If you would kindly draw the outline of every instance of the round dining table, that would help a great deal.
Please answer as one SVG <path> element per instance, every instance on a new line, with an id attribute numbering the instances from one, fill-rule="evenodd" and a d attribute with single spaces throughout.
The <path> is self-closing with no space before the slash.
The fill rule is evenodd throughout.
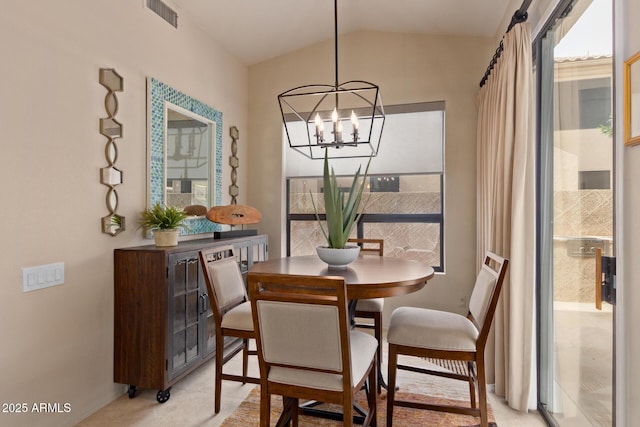
<path id="1" fill-rule="evenodd" d="M 334 276 L 343 277 L 347 286 L 347 296 L 349 300 L 349 316 L 353 328 L 357 300 L 362 299 L 390 297 L 416 292 L 424 287 L 429 279 L 434 276 L 434 269 L 426 264 L 411 260 L 373 255 L 365 255 L 361 254 L 345 268 L 330 268 L 315 255 L 277 258 L 253 264 L 250 273 L 299 275 L 314 276 Z M 309 402 L 299 407 L 304 413 L 325 418 L 340 419 L 341 414 L 336 414 L 330 411 L 315 409 L 316 402 Z M 287 425 L 290 419 L 289 411 L 293 409 L 289 407 L 290 402 L 285 399 L 284 405 L 285 409 L 276 425 L 281 426 Z M 378 369 L 378 378 L 382 386 L 387 388 L 381 373 Z M 355 409 L 359 414 L 364 415 L 364 411 L 355 404 Z M 361 424 L 364 417 L 356 417 Z"/>
<path id="2" fill-rule="evenodd" d="M 428 280 L 434 276 L 434 269 L 426 264 L 411 260 L 373 255 L 359 255 L 356 260 L 343 269 L 330 268 L 314 254 L 307 256 L 297 256 L 272 259 L 254 264 L 250 271 L 258 273 L 321 276 L 336 276 L 343 277 L 347 285 L 347 295 L 350 300 L 364 299 L 396 296 L 415 292 L 423 288 Z"/>

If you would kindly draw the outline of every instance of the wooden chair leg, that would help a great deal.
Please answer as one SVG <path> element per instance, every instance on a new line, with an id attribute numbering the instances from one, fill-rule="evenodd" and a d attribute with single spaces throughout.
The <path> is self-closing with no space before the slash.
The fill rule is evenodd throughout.
<path id="1" fill-rule="evenodd" d="M 244 340 L 243 338 L 243 359 L 242 374 L 244 378 L 246 378 L 248 373 L 248 362 L 249 344 L 249 340 L 245 338 Z M 243 381 L 242 384 L 246 384 L 246 381 Z"/>
<path id="2" fill-rule="evenodd" d="M 260 427 L 270 427 L 270 409 L 271 397 L 263 383 L 261 386 L 260 399 Z"/>
<path id="3" fill-rule="evenodd" d="M 470 395 L 470 399 L 471 407 L 474 408 L 478 408 L 476 400 L 474 373 L 473 362 L 467 362 L 467 368 L 469 388 Z"/>
<path id="4" fill-rule="evenodd" d="M 395 345 L 389 344 L 388 365 L 388 374 L 387 401 L 387 427 L 392 427 L 393 421 L 393 408 L 394 404 L 396 383 L 397 361 L 397 353 Z"/>
<path id="5" fill-rule="evenodd" d="M 484 362 L 484 358 L 480 354 L 477 363 L 476 362 L 477 368 L 478 396 L 479 404 L 480 408 L 481 427 L 488 427 L 488 412 L 487 405 L 486 382 L 485 369 Z"/>
<path id="6" fill-rule="evenodd" d="M 382 350 L 382 342 L 383 344 L 382 337 L 382 313 L 378 312 L 374 314 L 374 335 L 378 342 L 377 357 L 377 368 L 378 372 L 381 372 Z M 377 393 L 380 394 L 382 390 L 381 383 L 377 381 Z"/>
<path id="7" fill-rule="evenodd" d="M 298 427 L 299 425 L 299 399 L 295 398 L 292 398 L 291 407 L 291 423 L 292 427 Z"/>
<path id="8" fill-rule="evenodd" d="M 369 386 L 367 389 L 367 393 L 369 412 L 370 421 L 369 426 L 373 427 L 377 427 L 377 403 L 376 390 L 380 390 L 380 386 L 378 380 L 378 373 L 376 370 L 376 366 L 378 366 L 378 360 L 374 361 L 374 366 L 371 370 L 369 374 L 369 380 L 368 378 Z"/>
<path id="9" fill-rule="evenodd" d="M 353 427 L 353 407 L 354 397 L 352 393 L 345 392 L 343 396 L 344 396 L 343 401 L 343 427 Z"/>
<path id="10" fill-rule="evenodd" d="M 221 402 L 222 371 L 223 363 L 223 337 L 218 337 L 222 334 L 216 334 L 215 376 L 214 404 L 214 411 L 216 415 L 220 412 Z"/>

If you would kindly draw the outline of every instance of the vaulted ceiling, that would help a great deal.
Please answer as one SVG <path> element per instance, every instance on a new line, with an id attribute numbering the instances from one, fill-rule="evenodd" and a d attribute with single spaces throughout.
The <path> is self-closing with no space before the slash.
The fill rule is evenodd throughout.
<path id="1" fill-rule="evenodd" d="M 333 38 L 334 32 L 334 3 L 330 0 L 172 0 L 172 4 L 180 16 L 187 18 L 208 33 L 228 50 L 232 52 L 249 65 L 299 49 L 310 44 Z M 339 0 L 338 5 L 338 30 L 340 34 L 363 30 L 393 32 L 421 33 L 443 35 L 494 36 L 505 29 L 499 28 L 504 16 L 515 11 L 507 11 L 510 0 Z"/>

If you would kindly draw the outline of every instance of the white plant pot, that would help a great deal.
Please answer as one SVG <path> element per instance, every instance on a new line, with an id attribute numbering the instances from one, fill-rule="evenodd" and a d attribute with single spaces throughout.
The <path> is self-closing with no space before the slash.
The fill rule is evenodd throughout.
<path id="1" fill-rule="evenodd" d="M 177 229 L 170 229 L 154 230 L 153 233 L 155 245 L 160 247 L 173 246 L 178 246 L 178 238 L 181 230 Z"/>
<path id="2" fill-rule="evenodd" d="M 360 247 L 356 245 L 354 246 L 348 245 L 341 249 L 331 248 L 324 246 L 319 246 L 316 248 L 318 256 L 322 261 L 328 264 L 329 268 L 336 269 L 346 269 L 348 265 L 357 258 L 360 250 Z"/>

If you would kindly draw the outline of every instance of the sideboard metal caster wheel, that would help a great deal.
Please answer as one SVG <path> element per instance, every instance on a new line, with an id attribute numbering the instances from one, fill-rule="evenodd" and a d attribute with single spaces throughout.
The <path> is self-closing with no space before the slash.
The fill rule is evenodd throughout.
<path id="1" fill-rule="evenodd" d="M 158 403 L 164 403 L 169 400 L 170 396 L 170 388 L 167 389 L 158 391 L 157 395 L 157 399 Z"/>

